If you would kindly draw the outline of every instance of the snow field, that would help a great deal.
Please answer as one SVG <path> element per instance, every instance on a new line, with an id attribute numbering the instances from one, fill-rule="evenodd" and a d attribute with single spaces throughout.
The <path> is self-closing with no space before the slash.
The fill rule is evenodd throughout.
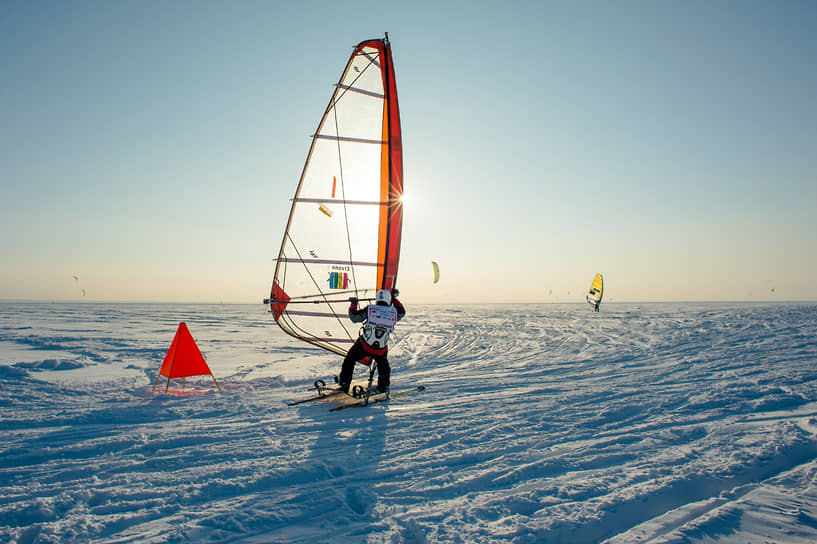
<path id="1" fill-rule="evenodd" d="M 0 303 L 0 432 L 0 540 L 14 542 L 543 542 L 811 542 L 817 540 L 817 364 L 814 304 L 607 304 L 598 315 L 587 305 L 409 307 L 391 351 L 394 389 L 423 383 L 427 391 L 375 406 L 332 413 L 328 401 L 287 408 L 285 402 L 308 395 L 311 382 L 337 373 L 341 360 L 283 335 L 261 307 L 236 305 L 44 304 Z M 168 396 L 150 391 L 179 321 L 186 322 L 225 392 L 216 393 L 209 377 L 190 380 L 184 392 L 174 380 Z"/>

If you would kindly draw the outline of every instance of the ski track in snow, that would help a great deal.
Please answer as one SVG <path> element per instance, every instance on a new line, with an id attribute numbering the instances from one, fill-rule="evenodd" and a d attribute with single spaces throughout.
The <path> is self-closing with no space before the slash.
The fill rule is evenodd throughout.
<path id="1" fill-rule="evenodd" d="M 287 408 L 285 402 L 310 395 L 307 389 L 316 378 L 327 379 L 339 370 L 340 359 L 283 335 L 262 307 L 244 305 L 94 304 L 0 303 L 0 433 L 0 542 L 215 542 L 528 543 L 817 542 L 817 304 L 606 304 L 598 314 L 586 305 L 410 306 L 390 353 L 394 390 L 420 383 L 428 390 L 367 408 L 328 412 L 329 400 Z M 174 380 L 168 394 L 150 391 L 179 322 L 185 320 L 224 391 L 217 393 L 209 377 L 190 379 L 184 392 Z"/>

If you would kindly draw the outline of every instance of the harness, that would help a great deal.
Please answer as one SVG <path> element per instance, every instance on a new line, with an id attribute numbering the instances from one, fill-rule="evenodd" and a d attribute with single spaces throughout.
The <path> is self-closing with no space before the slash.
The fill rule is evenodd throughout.
<path id="1" fill-rule="evenodd" d="M 386 306 L 368 305 L 367 320 L 362 329 L 362 337 L 366 344 L 376 349 L 383 349 L 387 347 L 390 334 L 393 330 L 398 318 L 397 310 L 392 306 Z"/>

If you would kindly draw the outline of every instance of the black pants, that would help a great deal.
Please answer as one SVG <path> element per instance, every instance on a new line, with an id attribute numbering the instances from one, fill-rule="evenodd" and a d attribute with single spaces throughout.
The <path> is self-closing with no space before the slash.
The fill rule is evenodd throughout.
<path id="1" fill-rule="evenodd" d="M 363 340 L 359 337 L 349 350 L 343 362 L 339 379 L 340 383 L 350 384 L 354 373 L 355 364 L 360 360 L 367 356 L 372 358 L 376 362 L 378 374 L 377 385 L 380 388 L 385 388 L 390 386 L 390 367 L 387 356 L 387 351 L 381 355 L 375 355 L 370 353 L 365 350 L 362 344 Z"/>

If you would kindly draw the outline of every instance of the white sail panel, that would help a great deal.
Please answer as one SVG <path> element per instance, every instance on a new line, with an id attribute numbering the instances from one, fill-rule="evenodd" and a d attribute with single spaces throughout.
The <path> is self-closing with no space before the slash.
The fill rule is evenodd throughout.
<path id="1" fill-rule="evenodd" d="M 353 296 L 363 299 L 373 296 L 375 290 L 395 286 L 402 221 L 402 148 L 396 90 L 388 40 L 369 40 L 358 45 L 348 62 L 315 133 L 295 196 L 277 262 L 271 297 L 271 308 L 278 323 L 287 333 L 334 352 L 343 354 L 358 334 L 358 327 L 347 318 L 348 297 Z"/>

